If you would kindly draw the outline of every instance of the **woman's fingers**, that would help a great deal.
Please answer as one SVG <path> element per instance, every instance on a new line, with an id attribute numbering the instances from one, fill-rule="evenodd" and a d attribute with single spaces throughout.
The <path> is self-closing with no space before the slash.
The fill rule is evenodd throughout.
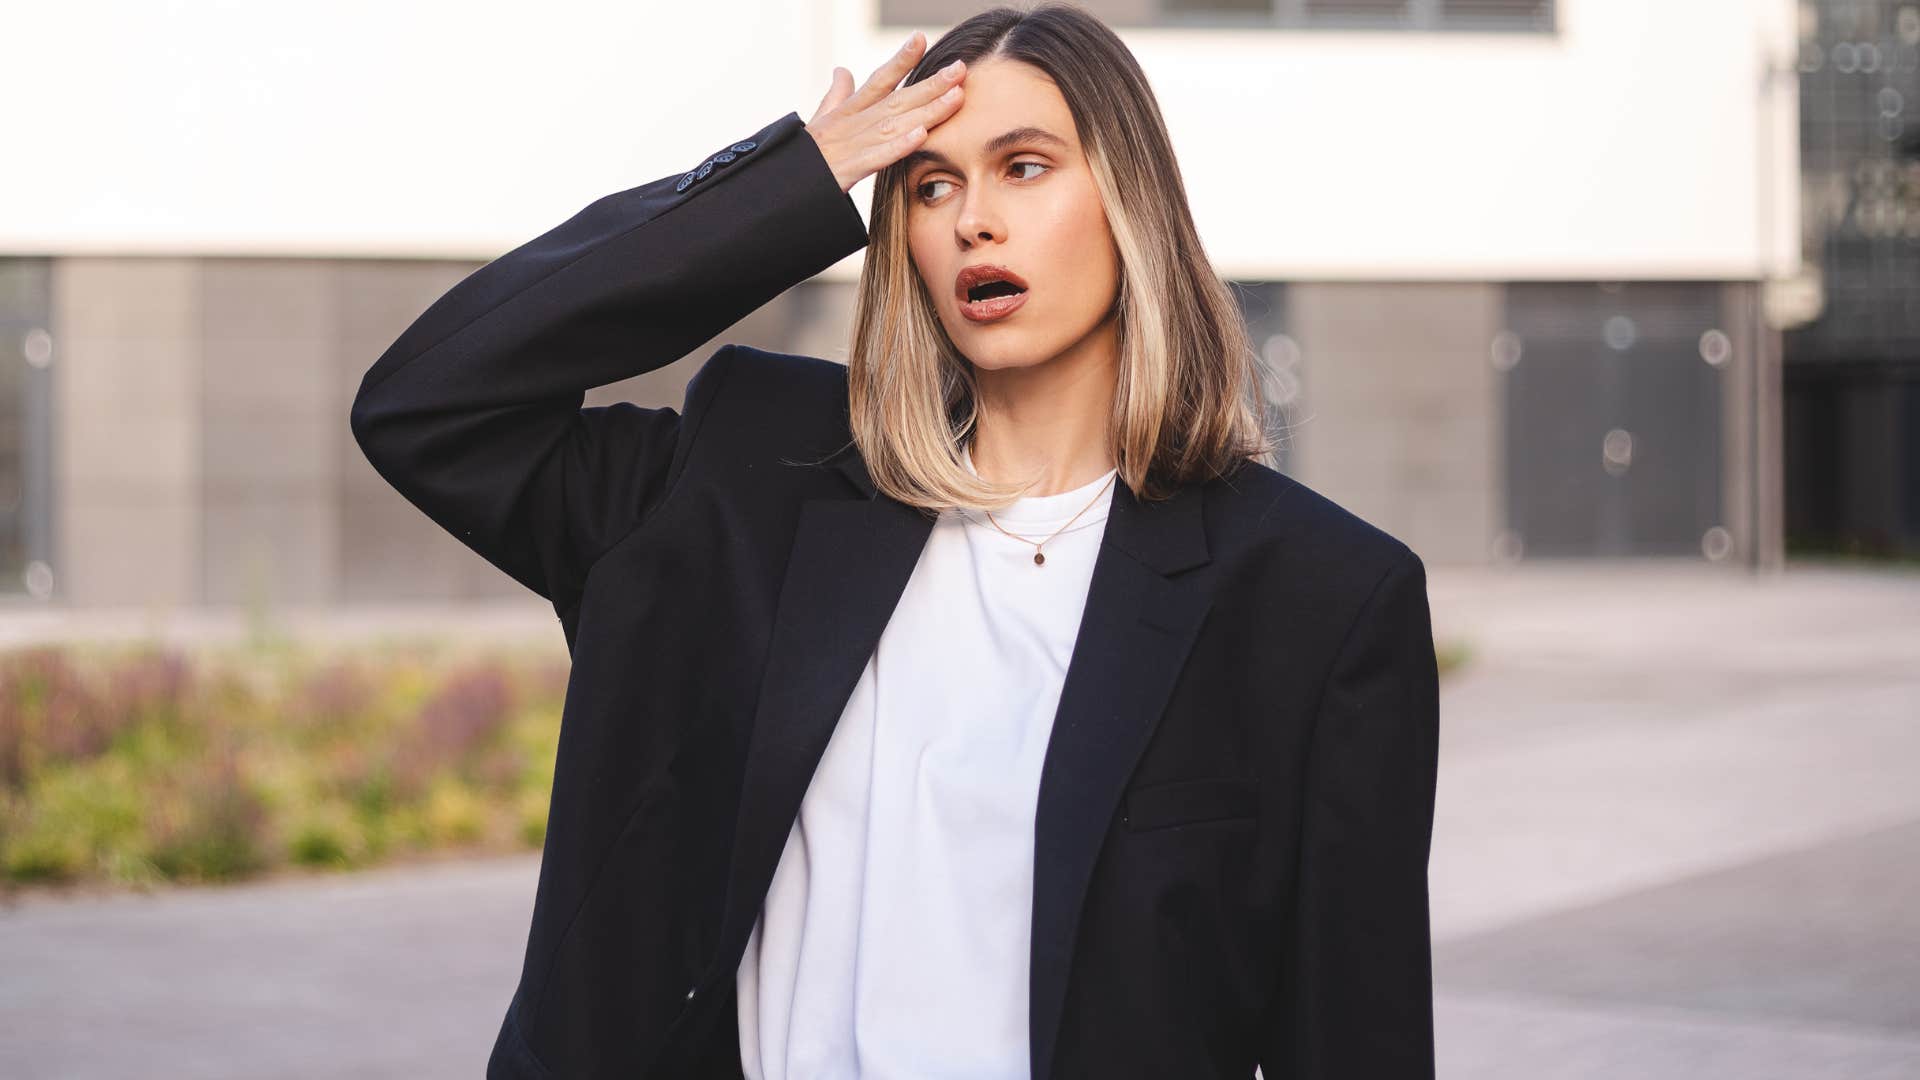
<path id="1" fill-rule="evenodd" d="M 830 86 L 806 131 L 814 138 L 843 190 L 850 190 L 855 183 L 907 155 L 925 138 L 926 131 L 949 117 L 962 101 L 966 65 L 958 61 L 910 86 L 898 87 L 925 49 L 924 37 L 919 31 L 858 90 L 851 89 L 851 72 L 835 67 Z"/>
<path id="2" fill-rule="evenodd" d="M 855 182 L 899 160 L 919 146 L 930 129 L 946 119 L 959 107 L 963 91 L 958 86 L 951 86 L 932 100 L 902 113 L 886 117 L 867 130 L 872 133 L 855 151 L 849 163 Z"/>
<path id="3" fill-rule="evenodd" d="M 931 128 L 951 115 L 963 99 L 964 91 L 958 84 L 958 79 L 965 74 L 963 69 L 959 74 L 951 77 L 939 73 L 903 90 L 895 96 L 900 100 L 902 110 L 881 121 L 879 127 L 883 134 L 908 131 L 918 124 Z"/>
<path id="4" fill-rule="evenodd" d="M 814 115 L 816 119 L 836 108 L 853 94 L 853 89 L 851 73 L 844 68 L 836 66 L 833 70 L 830 85 Z"/>
<path id="5" fill-rule="evenodd" d="M 925 43 L 924 35 L 919 31 L 914 31 L 904 45 L 873 73 L 867 81 L 853 96 L 849 106 L 856 111 L 863 110 L 887 96 L 911 70 L 924 49 Z"/>
<path id="6" fill-rule="evenodd" d="M 825 130 L 829 122 L 834 120 L 852 94 L 852 75 L 846 69 L 836 66 L 833 70 L 829 86 L 807 127 L 816 138 L 824 141 Z"/>
<path id="7" fill-rule="evenodd" d="M 965 62 L 956 60 L 945 68 L 909 86 L 903 87 L 890 96 L 884 104 L 895 113 L 903 114 L 938 99 L 964 80 L 966 73 Z M 953 99 L 958 100 L 957 92 Z"/>

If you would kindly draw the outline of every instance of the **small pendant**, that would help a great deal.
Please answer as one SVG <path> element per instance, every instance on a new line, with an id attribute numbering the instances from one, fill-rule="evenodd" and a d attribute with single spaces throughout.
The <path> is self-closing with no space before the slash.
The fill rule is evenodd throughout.
<path id="1" fill-rule="evenodd" d="M 1034 563 L 1037 565 L 1043 565 L 1045 560 L 1043 555 L 1040 551 L 1036 550 L 1034 557 Z"/>

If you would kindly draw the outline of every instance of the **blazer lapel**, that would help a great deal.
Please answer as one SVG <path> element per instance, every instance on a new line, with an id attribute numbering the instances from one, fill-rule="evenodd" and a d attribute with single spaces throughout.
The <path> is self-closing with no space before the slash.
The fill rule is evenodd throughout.
<path id="1" fill-rule="evenodd" d="M 1079 915 L 1092 870 L 1126 783 L 1151 737 L 1212 601 L 1194 576 L 1170 576 L 1210 562 L 1202 513 L 1204 489 L 1188 484 L 1167 500 L 1144 504 L 1123 484 L 1115 494 L 1043 765 L 1036 810 L 1029 987 L 1031 1077 L 1041 1080 L 1049 1075 L 1064 1005 Z"/>
<path id="2" fill-rule="evenodd" d="M 741 955 L 818 762 L 932 531 L 934 517 L 896 500 L 873 497 L 876 491 L 856 451 L 849 449 L 833 463 L 867 498 L 820 497 L 804 501 L 779 598 L 748 748 L 715 965 Z M 702 984 L 734 973 L 709 969 Z"/>
<path id="3" fill-rule="evenodd" d="M 1116 489 L 1042 768 L 1036 813 L 1029 1012 L 1032 1076 L 1046 1077 L 1062 1015 L 1077 920 L 1094 863 L 1128 778 L 1150 738 L 1211 602 L 1192 577 L 1171 576 L 1208 562 L 1200 486 L 1188 485 L 1168 500 L 1144 504 L 1122 483 Z M 856 450 L 849 448 L 832 462 L 865 498 L 818 498 L 804 502 L 778 606 L 749 746 L 715 965 L 741 955 L 815 768 L 931 534 L 934 517 L 878 493 Z M 709 970 L 706 982 L 734 972 Z"/>

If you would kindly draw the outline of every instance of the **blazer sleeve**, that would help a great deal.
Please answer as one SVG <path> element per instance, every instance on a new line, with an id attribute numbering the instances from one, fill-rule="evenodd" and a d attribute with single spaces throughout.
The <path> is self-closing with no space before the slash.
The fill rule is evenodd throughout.
<path id="1" fill-rule="evenodd" d="M 1348 632 L 1330 671 L 1313 732 L 1296 891 L 1278 994 L 1261 1032 L 1260 1065 L 1265 1080 L 1414 1080 L 1435 1075 L 1428 875 L 1437 765 L 1438 678 L 1423 562 L 1409 550 L 1379 579 Z"/>
<path id="2" fill-rule="evenodd" d="M 747 138 L 728 145 L 691 169 L 600 198 L 548 231 L 480 267 L 429 306 L 367 370 L 351 406 L 351 432 L 374 469 L 408 501 L 478 554 L 564 611 L 576 603 L 596 559 L 645 521 L 673 487 L 698 428 L 700 412 L 723 379 L 729 348 L 718 350 L 690 382 L 683 409 L 642 408 L 627 402 L 583 409 L 586 390 L 673 363 L 780 293 L 866 245 L 867 228 L 796 113 L 789 113 Z"/>

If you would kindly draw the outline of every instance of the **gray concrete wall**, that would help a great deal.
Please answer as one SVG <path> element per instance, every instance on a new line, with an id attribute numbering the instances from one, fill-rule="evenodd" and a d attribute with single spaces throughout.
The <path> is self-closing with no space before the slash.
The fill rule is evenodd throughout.
<path id="1" fill-rule="evenodd" d="M 167 607 L 198 603 L 203 591 L 200 550 L 204 510 L 201 481 L 201 280 L 196 259 L 57 259 L 54 271 L 54 437 L 55 594 L 74 604 L 117 604 Z"/>
<path id="2" fill-rule="evenodd" d="M 200 425 L 197 463 L 203 524 L 198 553 L 201 602 L 324 603 L 336 597 L 340 572 L 337 448 L 345 425 L 344 408 L 330 370 L 339 330 L 335 267 L 325 262 L 238 259 L 204 261 L 197 265 L 201 311 L 196 389 Z"/>
<path id="3" fill-rule="evenodd" d="M 1442 562 L 1478 564 L 1488 560 L 1493 537 L 1503 518 L 1499 414 L 1489 347 L 1502 322 L 1500 286 L 1478 283 L 1306 283 L 1289 285 L 1286 322 L 1301 351 L 1302 390 L 1293 414 L 1291 474 L 1409 544 L 1424 558 Z"/>
<path id="4" fill-rule="evenodd" d="M 520 597 L 528 591 L 465 548 L 397 494 L 365 461 L 347 426 L 350 403 L 366 370 L 422 311 L 478 265 L 470 262 L 377 260 L 72 258 L 55 261 L 55 594 L 78 606 L 290 605 Z M 852 287 L 808 285 L 777 299 L 670 366 L 588 392 L 588 405 L 623 400 L 679 408 L 689 378 L 723 340 L 843 358 Z"/>
<path id="5" fill-rule="evenodd" d="M 523 597 L 525 589 L 477 557 L 396 494 L 363 458 L 348 428 L 348 407 L 365 371 L 416 316 L 478 265 L 470 262 L 377 260 L 71 258 L 54 261 L 55 594 L 76 605 L 312 604 Z M 1304 283 L 1280 289 L 1285 314 L 1267 329 L 1288 334 L 1298 348 L 1299 395 L 1290 408 L 1286 471 L 1397 536 L 1434 563 L 1485 564 L 1505 519 L 1500 396 L 1489 348 L 1502 326 L 1502 288 L 1492 283 Z M 844 360 L 854 286 L 809 283 L 777 299 L 667 367 L 588 392 L 587 404 L 626 401 L 679 408 L 688 379 L 723 340 Z"/>

